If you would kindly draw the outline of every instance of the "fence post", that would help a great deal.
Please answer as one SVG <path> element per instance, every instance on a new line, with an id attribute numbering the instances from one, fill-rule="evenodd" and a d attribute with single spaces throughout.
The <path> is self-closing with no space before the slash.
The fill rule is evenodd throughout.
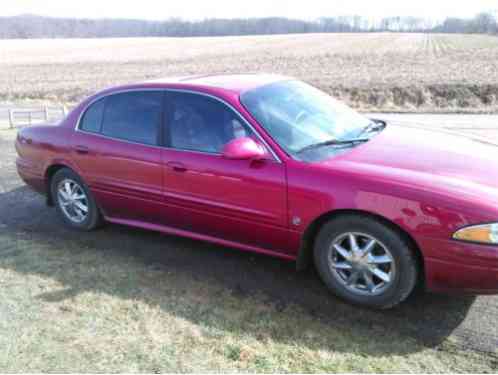
<path id="1" fill-rule="evenodd" d="M 62 106 L 62 111 L 63 117 L 66 117 L 67 110 L 65 105 Z"/>
<path id="2" fill-rule="evenodd" d="M 49 113 L 48 106 L 44 106 L 44 117 L 45 121 L 48 121 L 49 117 Z"/>
<path id="3" fill-rule="evenodd" d="M 9 116 L 9 123 L 10 129 L 13 129 L 14 127 L 14 119 L 13 110 L 11 109 L 8 110 Z"/>

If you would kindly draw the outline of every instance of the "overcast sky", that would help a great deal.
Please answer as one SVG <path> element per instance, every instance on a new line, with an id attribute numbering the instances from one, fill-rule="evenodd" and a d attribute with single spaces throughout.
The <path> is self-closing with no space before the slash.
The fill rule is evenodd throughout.
<path id="1" fill-rule="evenodd" d="M 278 16 L 307 19 L 311 19 L 323 16 L 332 16 L 357 14 L 368 17 L 378 17 L 396 15 L 409 15 L 440 19 L 450 16 L 463 17 L 471 17 L 481 11 L 496 11 L 498 7 L 498 0 L 362 0 L 349 0 L 345 1 L 329 0 L 243 0 L 131 0 L 2 0 L 0 15 L 8 16 L 28 13 L 58 17 L 109 18 L 134 18 L 156 20 L 166 19 L 170 17 L 179 17 L 187 19 L 249 17 Z"/>

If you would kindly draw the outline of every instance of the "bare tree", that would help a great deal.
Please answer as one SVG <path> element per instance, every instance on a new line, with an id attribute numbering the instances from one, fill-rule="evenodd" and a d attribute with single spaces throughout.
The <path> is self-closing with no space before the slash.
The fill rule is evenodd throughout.
<path id="1" fill-rule="evenodd" d="M 67 38 L 82 37 L 86 38 L 109 37 L 154 36 L 173 36 L 177 37 L 270 34 L 324 32 L 352 32 L 381 31 L 404 32 L 438 32 L 461 33 L 498 33 L 496 17 L 493 13 L 481 13 L 471 19 L 448 18 L 436 26 L 431 19 L 395 16 L 374 20 L 357 15 L 349 16 L 325 17 L 312 21 L 299 20 L 279 17 L 241 19 L 206 19 L 198 21 L 191 21 L 174 18 L 164 21 L 148 21 L 128 19 L 85 19 L 55 18 L 27 15 L 12 17 L 0 17 L 0 38 Z"/>

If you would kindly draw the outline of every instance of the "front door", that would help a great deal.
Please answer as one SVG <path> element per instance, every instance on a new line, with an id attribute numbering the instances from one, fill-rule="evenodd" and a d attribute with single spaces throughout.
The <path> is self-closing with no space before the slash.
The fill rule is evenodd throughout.
<path id="1" fill-rule="evenodd" d="M 288 248 L 288 239 L 285 165 L 277 160 L 228 160 L 221 155 L 222 148 L 229 141 L 242 136 L 250 136 L 257 137 L 244 120 L 221 101 L 201 94 L 178 92 L 168 92 L 166 98 L 166 123 L 167 145 L 162 154 L 164 185 L 164 202 L 171 209 L 165 210 L 165 219 L 170 225 L 198 233 L 275 251 Z"/>

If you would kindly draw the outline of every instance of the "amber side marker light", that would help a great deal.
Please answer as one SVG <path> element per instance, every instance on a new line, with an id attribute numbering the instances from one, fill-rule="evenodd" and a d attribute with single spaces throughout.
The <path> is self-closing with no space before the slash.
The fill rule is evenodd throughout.
<path id="1" fill-rule="evenodd" d="M 474 242 L 486 244 L 491 244 L 498 245 L 498 223 L 493 223 L 489 224 L 485 224 L 466 227 L 459 230 L 453 234 L 453 238 L 457 240 Z"/>

